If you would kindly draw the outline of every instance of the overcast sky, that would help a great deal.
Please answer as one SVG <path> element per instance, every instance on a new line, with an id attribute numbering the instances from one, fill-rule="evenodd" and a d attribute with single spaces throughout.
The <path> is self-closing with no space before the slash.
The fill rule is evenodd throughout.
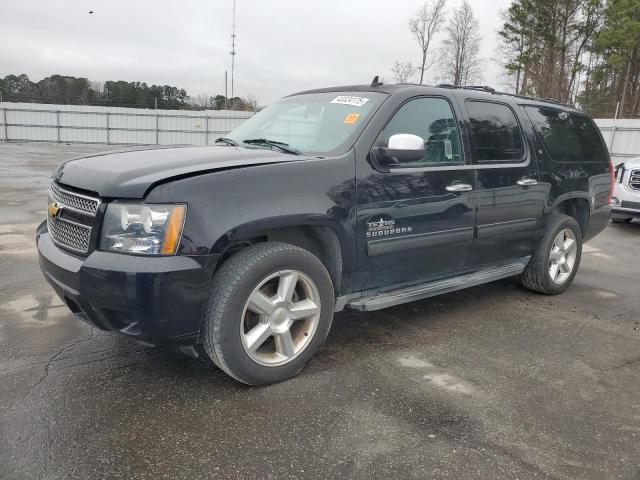
<path id="1" fill-rule="evenodd" d="M 0 11 L 0 75 L 26 73 L 34 81 L 55 73 L 84 77 L 94 80 L 121 80 L 173 85 L 185 88 L 192 95 L 204 92 L 213 95 L 224 92 L 224 70 L 230 68 L 230 38 L 233 0 L 2 0 Z M 390 68 L 396 60 L 418 63 L 419 51 L 407 28 L 407 20 L 421 4 L 420 0 L 237 0 L 236 95 L 254 94 L 261 104 L 267 104 L 289 93 L 317 87 L 370 82 L 377 73 L 391 82 Z M 484 84 L 498 85 L 499 66 L 495 61 L 496 33 L 500 26 L 499 10 L 508 7 L 509 0 L 469 0 L 480 23 L 483 40 L 481 53 L 485 61 Z M 429 82 L 438 81 L 435 67 L 427 77 Z M 448 0 L 448 10 L 458 6 L 461 0 Z"/>

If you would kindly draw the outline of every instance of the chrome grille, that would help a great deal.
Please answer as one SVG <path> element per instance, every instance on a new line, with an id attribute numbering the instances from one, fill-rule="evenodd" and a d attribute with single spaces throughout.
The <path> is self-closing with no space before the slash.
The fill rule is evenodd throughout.
<path id="1" fill-rule="evenodd" d="M 49 205 L 47 217 L 48 230 L 52 241 L 61 247 L 82 254 L 88 254 L 91 246 L 91 235 L 100 202 L 98 198 L 74 192 L 61 187 L 55 182 L 51 184 L 49 195 Z"/>
<path id="2" fill-rule="evenodd" d="M 50 188 L 50 195 L 52 199 L 67 209 L 92 216 L 96 215 L 100 203 L 99 199 L 76 193 L 62 188 L 53 181 Z"/>
<path id="3" fill-rule="evenodd" d="M 65 248 L 84 254 L 88 253 L 92 228 L 88 226 L 69 221 L 61 218 L 54 218 L 48 215 L 47 220 L 49 233 L 54 242 Z"/>
<path id="4" fill-rule="evenodd" d="M 630 188 L 634 189 L 635 190 L 640 190 L 640 170 L 633 170 L 630 175 L 629 184 Z"/>

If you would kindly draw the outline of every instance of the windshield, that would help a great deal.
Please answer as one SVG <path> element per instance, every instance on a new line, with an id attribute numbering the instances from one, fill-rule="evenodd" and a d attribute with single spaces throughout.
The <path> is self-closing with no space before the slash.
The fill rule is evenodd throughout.
<path id="1" fill-rule="evenodd" d="M 333 155 L 345 153 L 350 147 L 369 117 L 385 98 L 386 94 L 375 92 L 330 92 L 298 95 L 287 97 L 261 111 L 230 133 L 225 137 L 239 143 L 246 141 L 254 146 L 261 145 L 268 147 L 264 140 L 280 143 L 307 155 L 316 156 Z"/>

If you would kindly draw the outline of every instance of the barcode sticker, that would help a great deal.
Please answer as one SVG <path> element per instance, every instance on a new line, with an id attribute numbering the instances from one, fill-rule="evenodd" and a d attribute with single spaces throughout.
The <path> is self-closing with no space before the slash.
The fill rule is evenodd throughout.
<path id="1" fill-rule="evenodd" d="M 338 96 L 330 103 L 347 105 L 360 107 L 367 103 L 370 99 L 365 97 L 351 96 Z"/>

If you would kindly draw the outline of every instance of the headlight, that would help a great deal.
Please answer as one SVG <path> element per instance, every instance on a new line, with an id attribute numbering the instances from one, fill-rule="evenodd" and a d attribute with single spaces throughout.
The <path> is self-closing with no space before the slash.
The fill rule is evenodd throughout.
<path id="1" fill-rule="evenodd" d="M 176 252 L 182 232 L 186 211 L 186 205 L 132 204 L 115 202 L 108 205 L 104 218 L 100 242 L 100 249 L 120 252 L 153 255 L 172 255 Z"/>

